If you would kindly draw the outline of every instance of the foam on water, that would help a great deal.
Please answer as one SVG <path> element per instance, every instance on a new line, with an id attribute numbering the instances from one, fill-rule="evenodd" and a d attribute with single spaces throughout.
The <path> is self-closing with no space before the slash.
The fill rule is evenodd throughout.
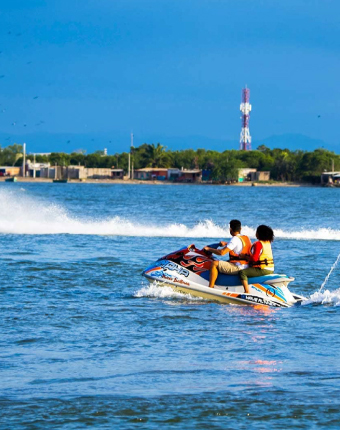
<path id="1" fill-rule="evenodd" d="M 171 287 L 167 286 L 159 286 L 155 281 L 147 286 L 143 287 L 139 290 L 134 293 L 134 297 L 141 298 L 141 297 L 156 298 L 171 298 L 202 301 L 204 299 L 192 296 L 188 294 L 185 294 L 174 291 Z"/>
<path id="2" fill-rule="evenodd" d="M 134 292 L 134 297 L 139 298 L 145 297 L 147 298 L 170 299 L 183 299 L 195 301 L 204 301 L 204 298 L 195 297 L 188 294 L 185 294 L 174 291 L 171 287 L 158 285 L 155 281 L 152 283 Z M 312 294 L 309 298 L 301 302 L 301 306 L 314 305 L 327 305 L 340 306 L 340 288 L 333 291 L 326 290 L 323 292 L 316 292 Z"/>
<path id="3" fill-rule="evenodd" d="M 275 237 L 280 238 L 300 240 L 325 240 L 340 241 L 340 230 L 336 230 L 329 228 L 321 228 L 319 229 L 302 229 L 298 231 L 284 231 L 280 229 L 275 229 Z"/>
<path id="4" fill-rule="evenodd" d="M 301 304 L 304 305 L 316 304 L 329 305 L 340 306 L 340 288 L 332 291 L 326 290 L 322 292 L 316 291 L 318 292 L 313 293 L 308 299 L 303 301 Z"/>
<path id="5" fill-rule="evenodd" d="M 195 297 L 188 294 L 185 294 L 174 291 L 171 287 L 165 286 L 159 286 L 155 281 L 147 286 L 145 286 L 138 290 L 134 292 L 134 297 L 139 298 L 145 297 L 149 298 L 172 299 L 183 299 L 197 301 L 204 301 L 204 298 Z M 309 298 L 301 302 L 301 305 L 305 306 L 308 305 L 327 305 L 340 306 L 340 288 L 333 291 L 326 290 L 323 292 L 316 292 L 312 294 Z"/>
<path id="6" fill-rule="evenodd" d="M 228 225 L 218 225 L 210 220 L 203 220 L 192 226 L 176 223 L 161 226 L 150 223 L 138 223 L 122 217 L 117 216 L 105 219 L 86 219 L 70 213 L 60 205 L 39 200 L 30 196 L 23 192 L 19 193 L 7 190 L 0 190 L 0 234 L 63 234 L 86 235 L 106 235 L 140 237 L 176 237 L 199 238 L 221 238 L 229 235 Z M 325 240 L 340 241 L 340 230 L 335 230 L 324 228 L 314 230 L 284 231 L 274 227 L 276 238 L 311 240 Z M 253 239 L 255 236 L 255 228 L 248 226 L 244 226 L 242 231 Z"/>

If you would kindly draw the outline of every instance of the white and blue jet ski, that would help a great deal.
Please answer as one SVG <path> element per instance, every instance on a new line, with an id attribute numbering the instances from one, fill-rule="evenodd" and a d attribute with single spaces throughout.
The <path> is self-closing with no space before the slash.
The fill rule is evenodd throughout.
<path id="1" fill-rule="evenodd" d="M 169 286 L 176 291 L 194 296 L 225 303 L 243 305 L 262 305 L 278 307 L 289 307 L 298 303 L 305 299 L 304 297 L 289 291 L 288 284 L 294 280 L 294 278 L 279 274 L 274 274 L 251 278 L 248 279 L 249 285 L 249 293 L 245 293 L 238 275 L 229 275 L 219 274 L 214 288 L 209 288 L 209 272 L 211 264 L 215 257 L 206 251 L 197 249 L 194 244 L 171 253 L 159 259 L 152 265 L 143 271 L 142 275 L 147 278 L 150 283 L 156 282 L 160 286 Z M 216 248 L 219 244 L 209 245 Z"/>

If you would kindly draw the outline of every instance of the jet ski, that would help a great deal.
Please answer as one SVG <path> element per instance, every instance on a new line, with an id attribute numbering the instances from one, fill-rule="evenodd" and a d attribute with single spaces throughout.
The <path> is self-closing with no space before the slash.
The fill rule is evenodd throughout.
<path id="1" fill-rule="evenodd" d="M 290 292 L 287 285 L 295 279 L 294 278 L 279 274 L 272 274 L 248 279 L 249 285 L 249 293 L 245 293 L 244 288 L 241 283 L 238 275 L 227 275 L 219 273 L 216 283 L 214 288 L 209 288 L 209 272 L 212 261 L 216 260 L 212 254 L 204 250 L 199 250 L 192 244 L 169 254 L 159 259 L 152 265 L 143 271 L 142 274 L 150 283 L 156 282 L 159 286 L 169 286 L 175 291 L 194 296 L 225 303 L 241 305 L 261 305 L 277 307 L 290 307 L 300 302 L 305 299 L 303 296 Z M 212 248 L 217 248 L 219 244 L 208 245 Z"/>

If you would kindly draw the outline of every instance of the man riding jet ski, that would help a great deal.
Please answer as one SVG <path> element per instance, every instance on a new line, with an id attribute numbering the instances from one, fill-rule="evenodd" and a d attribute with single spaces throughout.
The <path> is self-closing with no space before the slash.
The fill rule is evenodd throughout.
<path id="1" fill-rule="evenodd" d="M 270 226 L 260 225 L 256 231 L 256 238 L 259 240 L 252 245 L 248 237 L 240 235 L 241 229 L 241 222 L 233 219 L 230 223 L 230 232 L 233 237 L 231 241 L 226 246 L 220 250 L 211 248 L 207 246 L 203 250 L 219 255 L 223 255 L 229 252 L 230 258 L 229 262 L 220 261 L 212 263 L 210 270 L 210 278 L 209 287 L 213 289 L 217 276 L 217 269 L 223 273 L 239 273 L 240 279 L 246 293 L 249 293 L 248 277 L 257 277 L 274 273 L 274 262 L 271 244 L 275 238 L 274 233 Z M 241 243 L 234 245 L 233 242 L 236 238 Z M 226 242 L 220 242 L 221 246 Z M 238 246 L 238 253 L 236 248 Z"/>
<path id="2" fill-rule="evenodd" d="M 241 235 L 241 222 L 238 220 L 230 220 L 230 233 L 232 238 L 228 243 L 221 241 L 219 245 L 224 247 L 222 249 L 214 248 L 208 246 L 204 247 L 205 251 L 221 256 L 229 254 L 229 261 L 217 260 L 212 262 L 210 270 L 209 287 L 213 289 L 219 272 L 227 275 L 236 274 L 240 271 L 249 267 L 248 261 L 249 259 L 251 248 L 251 242 L 248 236 Z M 243 258 L 239 257 L 243 254 Z"/>
<path id="3" fill-rule="evenodd" d="M 247 269 L 236 270 L 236 274 L 228 275 L 218 272 L 213 288 L 209 288 L 211 281 L 211 273 L 219 264 L 212 255 L 211 249 L 215 250 L 222 244 L 214 244 L 199 250 L 193 245 L 176 251 L 161 258 L 142 273 L 150 282 L 156 281 L 159 286 L 169 286 L 176 291 L 224 303 L 229 303 L 243 305 L 251 305 L 258 304 L 279 307 L 288 307 L 302 301 L 304 297 L 290 292 L 287 285 L 295 279 L 284 275 L 274 274 L 274 264 L 267 257 L 269 250 L 265 243 L 265 258 L 256 261 L 255 266 Z M 252 258 L 250 251 L 250 257 L 240 253 L 241 261 Z M 261 268 L 269 265 L 271 270 Z M 246 282 L 249 276 L 251 283 Z"/>

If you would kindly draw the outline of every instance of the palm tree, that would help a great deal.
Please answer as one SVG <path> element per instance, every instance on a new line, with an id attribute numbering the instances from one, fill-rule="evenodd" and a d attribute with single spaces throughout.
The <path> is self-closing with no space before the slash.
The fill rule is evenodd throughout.
<path id="1" fill-rule="evenodd" d="M 155 144 L 148 145 L 148 149 L 147 153 L 148 157 L 148 166 L 151 167 L 168 167 L 169 159 L 168 155 L 166 152 L 166 147 L 162 145 L 158 142 L 156 147 Z"/>

